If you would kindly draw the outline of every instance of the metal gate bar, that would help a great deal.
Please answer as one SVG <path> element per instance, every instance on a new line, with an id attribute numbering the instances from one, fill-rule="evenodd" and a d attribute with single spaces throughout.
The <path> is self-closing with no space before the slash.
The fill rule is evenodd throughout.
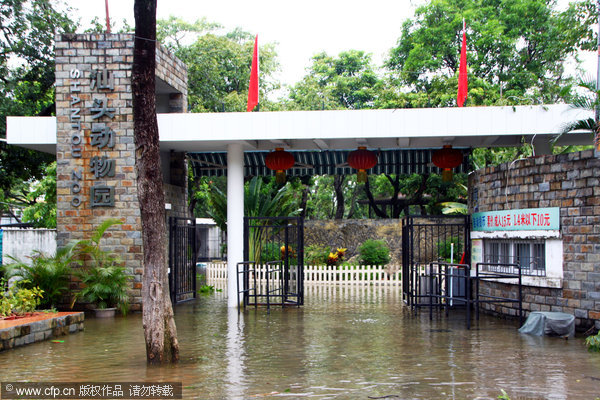
<path id="1" fill-rule="evenodd" d="M 521 326 L 523 324 L 524 316 L 522 304 L 522 267 L 517 263 L 485 263 L 481 262 L 476 264 L 475 291 L 475 298 L 474 300 L 476 312 L 476 319 L 479 320 L 480 306 L 481 303 L 516 303 L 518 307 L 519 320 Z M 500 279 L 504 280 L 516 280 L 518 285 L 517 292 L 517 298 L 512 298 L 488 295 L 482 295 L 480 292 L 480 281 L 496 281 Z"/>
<path id="2" fill-rule="evenodd" d="M 470 259 L 469 216 L 408 216 L 402 219 L 402 254 L 403 300 L 414 310 L 422 306 L 429 306 L 431 300 L 430 291 L 434 291 L 435 295 L 441 295 L 441 281 L 434 279 L 435 286 L 429 286 L 427 269 L 434 262 L 442 262 L 454 264 L 461 264 Z M 454 259 L 450 258 L 450 249 L 454 250 Z"/>
<path id="3" fill-rule="evenodd" d="M 272 305 L 294 305 L 299 306 L 303 304 L 304 298 L 303 275 L 303 252 L 304 242 L 303 219 L 299 217 L 245 217 L 244 222 L 244 256 L 245 262 L 238 265 L 238 273 L 243 275 L 242 283 L 244 287 L 238 286 L 238 292 L 243 294 L 243 305 L 266 305 L 269 310 Z M 259 270 L 258 265 L 266 266 L 266 288 L 255 281 Z M 250 276 L 254 277 L 251 282 Z"/>
<path id="4" fill-rule="evenodd" d="M 170 293 L 172 304 L 176 304 L 196 298 L 196 233 L 195 219 L 169 217 L 169 281 Z"/>

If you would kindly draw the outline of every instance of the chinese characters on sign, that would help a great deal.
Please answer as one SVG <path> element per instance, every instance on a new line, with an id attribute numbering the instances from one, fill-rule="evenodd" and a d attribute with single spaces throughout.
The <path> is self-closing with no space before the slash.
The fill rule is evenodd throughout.
<path id="1" fill-rule="evenodd" d="M 93 102 L 89 110 L 91 118 L 90 145 L 99 152 L 107 152 L 113 150 L 116 140 L 116 134 L 106 123 L 115 118 L 116 108 L 110 106 L 108 96 L 101 96 L 108 91 L 114 91 L 114 73 L 106 69 L 96 69 L 91 71 L 89 87 L 93 94 Z M 116 165 L 116 159 L 110 158 L 110 154 L 99 154 L 90 158 L 87 166 L 93 177 L 97 181 L 90 190 L 90 201 L 91 207 L 115 207 L 115 189 L 100 180 L 115 177 Z M 70 141 L 71 157 L 81 159 L 85 146 L 84 132 L 82 124 L 82 85 L 83 72 L 78 69 L 71 69 L 68 76 L 71 78 L 69 90 L 70 96 L 69 121 L 71 130 Z M 71 173 L 70 192 L 72 196 L 71 205 L 78 208 L 82 202 L 82 189 L 83 171 L 78 167 L 74 167 Z"/>
<path id="2" fill-rule="evenodd" d="M 102 121 L 107 119 L 112 120 L 115 116 L 116 108 L 108 106 L 109 101 L 108 97 L 95 97 L 90 109 L 93 126 L 91 132 L 91 138 L 90 145 L 100 151 L 104 151 L 112 149 L 115 144 L 115 132 Z M 90 160 L 89 165 L 90 171 L 96 180 L 115 176 L 116 160 L 103 155 L 101 156 L 93 156 Z M 114 187 L 98 183 L 92 186 L 90 194 L 91 207 L 114 207 L 115 202 L 114 195 Z M 99 93 L 104 93 L 107 91 L 114 91 L 114 77 L 111 71 L 104 69 L 101 70 L 97 69 L 91 72 L 90 77 L 90 89 Z"/>
<path id="3" fill-rule="evenodd" d="M 537 209 L 523 209 L 475 213 L 472 217 L 472 225 L 473 231 L 494 231 L 519 230 L 523 231 L 534 230 L 556 230 L 560 229 L 560 208 L 539 208 Z"/>

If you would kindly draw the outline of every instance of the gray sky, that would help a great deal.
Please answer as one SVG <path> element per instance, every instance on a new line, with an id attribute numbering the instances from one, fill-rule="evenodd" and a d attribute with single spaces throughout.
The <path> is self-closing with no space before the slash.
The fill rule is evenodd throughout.
<path id="1" fill-rule="evenodd" d="M 388 50 L 394 46 L 399 36 L 402 22 L 413 14 L 415 6 L 420 0 L 372 0 L 368 2 L 356 0 L 305 0 L 301 2 L 280 0 L 227 0 L 209 1 L 187 0 L 158 0 L 157 18 L 166 18 L 170 15 L 175 15 L 191 22 L 205 16 L 208 21 L 221 23 L 228 31 L 238 26 L 253 34 L 258 34 L 260 43 L 276 42 L 281 69 L 279 77 L 282 83 L 293 84 L 303 77 L 313 55 L 321 51 L 325 51 L 332 56 L 342 51 L 352 49 L 363 50 L 372 54 L 376 65 L 380 65 Z M 104 23 L 105 13 L 105 0 L 67 0 L 68 5 L 80 11 L 74 16 L 81 19 L 82 24 L 87 24 L 94 16 L 98 16 Z M 121 26 L 121 19 L 126 18 L 133 27 L 133 0 L 109 0 L 110 18 Z"/>
<path id="2" fill-rule="evenodd" d="M 283 84 L 293 84 L 303 77 L 313 55 L 322 51 L 334 56 L 342 51 L 352 49 L 363 50 L 372 54 L 375 65 L 380 65 L 399 37 L 402 21 L 411 17 L 417 5 L 422 4 L 425 0 L 372 0 L 368 2 L 361 0 L 309 0 L 297 1 L 275 0 L 219 0 L 215 1 L 189 0 L 158 0 L 157 18 L 166 18 L 175 15 L 191 22 L 204 16 L 210 22 L 221 23 L 227 31 L 239 26 L 253 34 L 258 34 L 260 43 L 275 42 L 282 70 L 278 77 Z M 84 26 L 96 15 L 104 22 L 105 14 L 105 0 L 65 0 L 69 5 L 78 11 L 74 17 L 79 17 Z M 127 19 L 130 25 L 134 26 L 133 11 L 134 0 L 109 0 L 110 18 L 120 26 L 123 18 Z M 585 60 L 584 68 L 595 77 L 597 56 L 593 51 L 579 56 Z M 559 4 L 567 4 L 568 0 L 559 0 Z"/>

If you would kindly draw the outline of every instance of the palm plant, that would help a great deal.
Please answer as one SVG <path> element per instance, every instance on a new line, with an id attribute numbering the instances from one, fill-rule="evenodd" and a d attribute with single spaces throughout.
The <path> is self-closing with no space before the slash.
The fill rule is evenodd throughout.
<path id="1" fill-rule="evenodd" d="M 270 185 L 264 183 L 263 177 L 254 177 L 245 185 L 244 194 L 244 215 L 247 217 L 265 217 L 288 216 L 298 216 L 302 210 L 298 207 L 289 183 L 277 189 Z M 226 230 L 227 202 L 226 194 L 215 186 L 211 190 L 210 197 L 212 205 L 210 213 L 211 216 L 222 230 Z M 262 244 L 265 238 L 266 230 L 259 227 L 254 227 L 250 233 L 250 255 L 251 259 L 260 262 L 262 250 Z"/>
<path id="2" fill-rule="evenodd" d="M 78 299 L 82 299 L 95 305 L 99 309 L 103 309 L 113 307 L 118 307 L 123 315 L 127 313 L 129 306 L 127 289 L 130 276 L 126 274 L 126 269 L 122 266 L 119 258 L 101 248 L 101 240 L 107 229 L 116 224 L 123 224 L 120 220 L 111 218 L 104 221 L 96 230 L 90 240 L 84 240 L 79 242 L 79 248 L 82 255 L 88 259 L 84 268 L 79 274 L 82 282 L 85 286 L 75 297 L 73 303 Z"/>
<path id="3" fill-rule="evenodd" d="M 558 134 L 554 140 L 555 143 L 563 135 L 573 131 L 587 131 L 595 134 L 596 140 L 598 140 L 599 136 L 598 134 L 600 126 L 598 121 L 600 110 L 600 101 L 599 96 L 600 92 L 597 88 L 597 83 L 594 79 L 588 78 L 581 78 L 578 83 L 579 88 L 584 89 L 581 93 L 576 93 L 570 105 L 573 108 L 585 111 L 593 111 L 595 114 L 595 118 L 590 117 L 574 121 L 563 126 L 560 134 Z"/>
<path id="4" fill-rule="evenodd" d="M 67 246 L 58 249 L 54 255 L 49 256 L 41 252 L 37 251 L 30 258 L 30 264 L 10 256 L 8 256 L 13 262 L 2 266 L 7 278 L 17 277 L 25 282 L 21 285 L 29 290 L 37 287 L 43 291 L 43 297 L 40 304 L 42 308 L 54 308 L 59 305 L 63 297 L 69 290 L 70 275 L 72 274 L 71 264 L 80 262 L 76 259 L 76 247 L 79 242 L 71 242 Z"/>

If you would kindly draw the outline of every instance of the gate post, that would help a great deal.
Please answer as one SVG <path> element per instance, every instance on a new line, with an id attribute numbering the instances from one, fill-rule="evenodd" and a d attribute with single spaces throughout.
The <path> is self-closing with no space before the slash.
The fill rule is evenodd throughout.
<path id="1" fill-rule="evenodd" d="M 228 145 L 227 164 L 227 270 L 227 285 L 228 307 L 238 307 L 239 302 L 236 282 L 237 268 L 237 264 L 244 261 L 243 256 L 243 248 L 244 238 L 243 234 L 244 214 L 244 169 L 243 150 L 240 143 L 232 143 Z"/>

